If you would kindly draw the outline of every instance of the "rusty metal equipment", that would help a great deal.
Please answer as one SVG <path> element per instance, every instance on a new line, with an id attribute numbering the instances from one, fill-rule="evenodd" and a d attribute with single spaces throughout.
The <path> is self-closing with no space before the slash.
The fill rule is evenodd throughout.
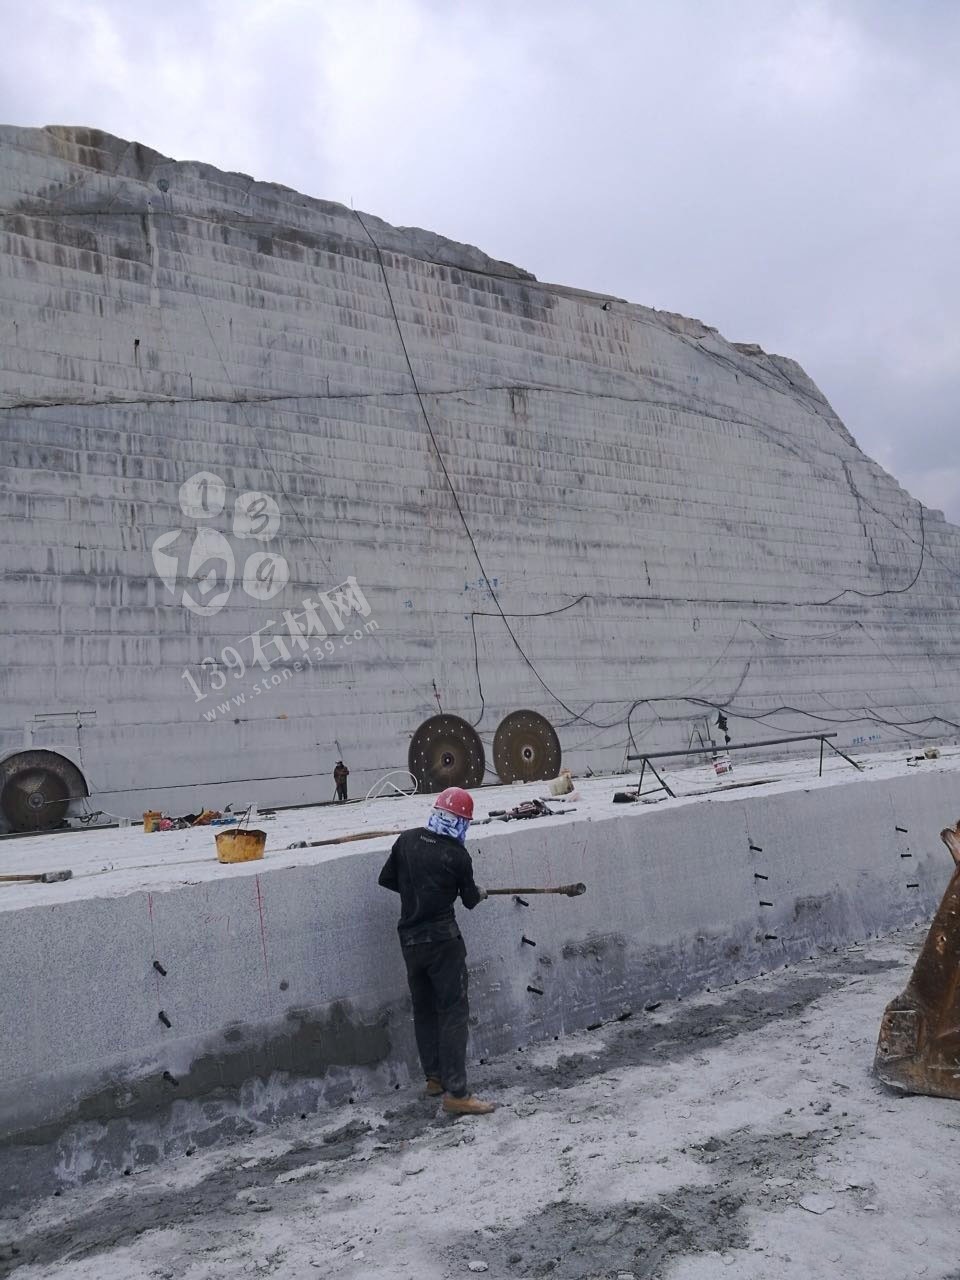
<path id="1" fill-rule="evenodd" d="M 265 831 L 239 827 L 220 831 L 215 836 L 217 860 L 222 863 L 236 863 L 263 859 L 266 837 Z"/>
<path id="2" fill-rule="evenodd" d="M 956 867 L 933 921 L 906 989 L 886 1007 L 881 1024 L 874 1065 L 876 1074 L 886 1084 L 905 1093 L 918 1093 L 960 1100 L 960 822 L 940 834 L 952 856 Z"/>
<path id="3" fill-rule="evenodd" d="M 19 752 L 0 763 L 0 810 L 14 833 L 55 829 L 63 824 L 71 800 L 87 796 L 88 791 L 83 775 L 69 760 L 55 752 L 38 749 Z"/>
<path id="4" fill-rule="evenodd" d="M 481 740 L 472 726 L 459 717 L 449 714 L 442 714 L 430 718 L 419 726 L 411 741 L 408 757 L 408 768 L 417 781 L 419 792 L 434 793 L 452 786 L 468 788 L 480 786 L 485 772 L 485 755 Z"/>
<path id="5" fill-rule="evenodd" d="M 554 778 L 558 775 L 561 763 L 561 749 L 558 737 L 553 727 L 545 717 L 531 710 L 518 710 L 505 717 L 496 730 L 493 747 L 494 768 L 502 783 L 542 781 Z"/>

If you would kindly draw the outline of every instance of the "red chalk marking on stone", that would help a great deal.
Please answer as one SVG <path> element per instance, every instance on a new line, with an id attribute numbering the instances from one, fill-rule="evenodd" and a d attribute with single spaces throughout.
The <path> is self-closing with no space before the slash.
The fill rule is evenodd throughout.
<path id="1" fill-rule="evenodd" d="M 266 944 L 262 894 L 259 875 L 255 875 L 255 882 L 259 917 L 261 941 L 266 975 L 269 979 L 269 965 Z"/>

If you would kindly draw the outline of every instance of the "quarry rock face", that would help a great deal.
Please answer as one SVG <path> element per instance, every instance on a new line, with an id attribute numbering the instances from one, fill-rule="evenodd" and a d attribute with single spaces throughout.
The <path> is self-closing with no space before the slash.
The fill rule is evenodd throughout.
<path id="1" fill-rule="evenodd" d="M 264 804 L 331 798 L 336 759 L 348 761 L 354 796 L 407 760 L 417 727 L 433 717 L 458 718 L 425 739 L 429 759 L 495 781 L 494 734 L 507 715 L 531 711 L 533 755 L 555 730 L 566 766 L 617 769 L 628 752 L 683 747 L 724 708 L 734 740 L 834 730 L 844 748 L 951 730 L 960 713 L 954 610 L 960 532 L 917 502 L 859 448 L 810 379 L 793 361 L 726 340 L 701 322 L 541 281 L 472 247 L 199 163 L 177 161 L 89 128 L 0 129 L 0 538 L 0 749 L 6 781 L 58 760 L 70 796 L 80 776 L 94 809 L 133 815 L 150 806 L 176 812 L 251 795 Z M 500 747 L 524 769 L 528 747 L 521 734 Z"/>

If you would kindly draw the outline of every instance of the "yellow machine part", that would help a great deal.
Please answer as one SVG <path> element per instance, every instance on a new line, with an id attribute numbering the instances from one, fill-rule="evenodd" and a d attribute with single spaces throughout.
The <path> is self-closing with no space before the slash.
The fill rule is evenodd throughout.
<path id="1" fill-rule="evenodd" d="M 900 1091 L 960 1099 L 960 820 L 956 826 L 940 833 L 955 862 L 954 873 L 933 920 L 907 988 L 885 1008 L 875 1056 L 875 1072 L 884 1083 Z"/>

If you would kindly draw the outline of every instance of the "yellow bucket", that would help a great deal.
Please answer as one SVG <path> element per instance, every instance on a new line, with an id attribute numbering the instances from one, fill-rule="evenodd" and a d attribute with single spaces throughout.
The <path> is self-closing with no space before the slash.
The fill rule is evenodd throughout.
<path id="1" fill-rule="evenodd" d="M 266 832 L 258 830 L 234 828 L 218 832 L 216 836 L 217 856 L 220 863 L 237 863 L 263 858 L 266 839 Z"/>
<path id="2" fill-rule="evenodd" d="M 162 817 L 162 811 L 144 811 L 143 816 L 143 828 L 145 832 L 153 832 L 158 830 L 160 821 Z"/>

